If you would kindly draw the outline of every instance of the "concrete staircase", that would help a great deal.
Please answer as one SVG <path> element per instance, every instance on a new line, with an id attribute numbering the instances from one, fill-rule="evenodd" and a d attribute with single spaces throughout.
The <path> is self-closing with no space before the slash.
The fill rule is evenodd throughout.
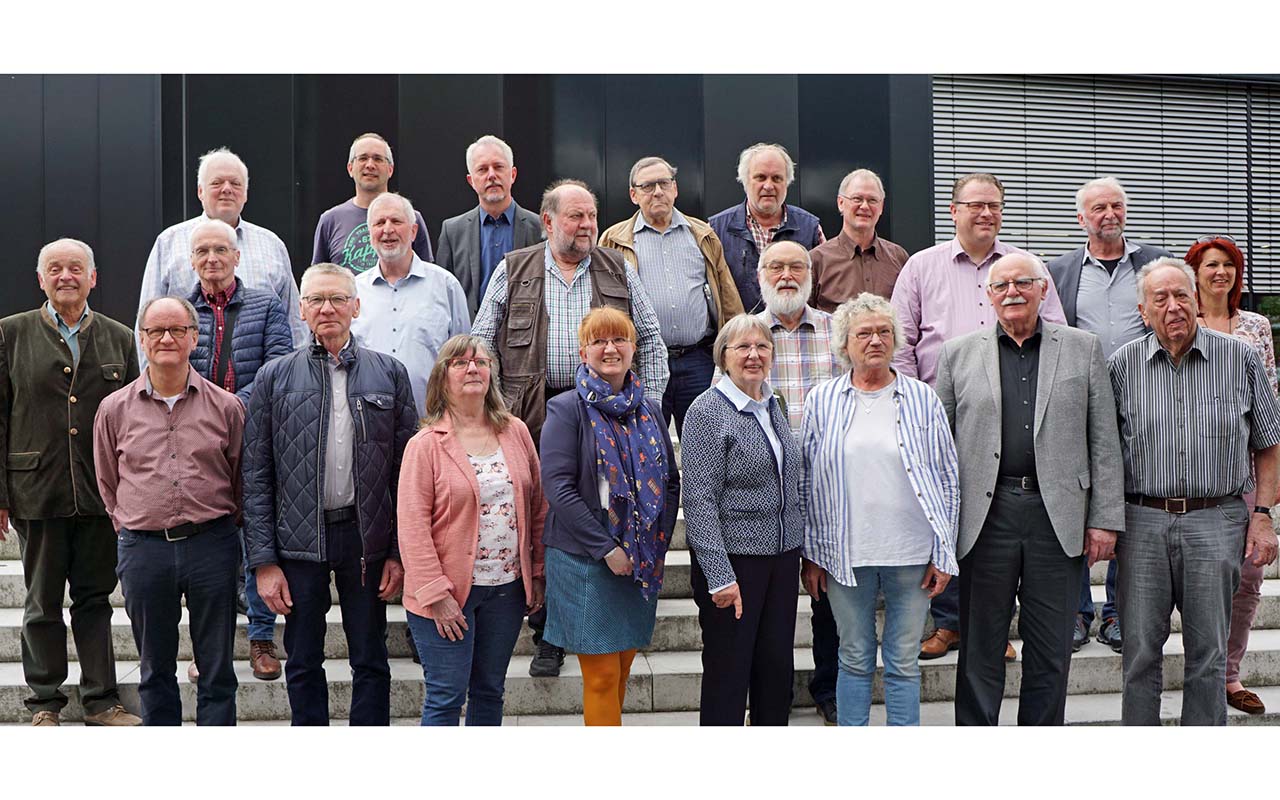
<path id="1" fill-rule="evenodd" d="M 624 713 L 624 724 L 696 725 L 701 676 L 699 627 L 690 589 L 689 557 L 680 518 L 667 566 L 653 642 L 633 664 Z M 581 680 L 575 657 L 568 656 L 560 678 L 531 678 L 527 675 L 532 648 L 527 628 L 518 644 L 508 672 L 506 703 L 508 725 L 580 725 Z M 0 543 L 0 723 L 23 724 L 30 719 L 21 701 L 27 692 L 20 663 L 20 635 L 24 587 L 15 534 Z M 1245 684 L 1255 687 L 1269 709 L 1266 715 L 1253 718 L 1230 709 L 1230 723 L 1280 723 L 1280 572 L 1274 564 L 1267 569 L 1262 602 L 1244 666 Z M 1067 715 L 1070 724 L 1118 724 L 1120 711 L 1121 657 L 1094 640 L 1073 657 Z M 392 684 L 391 709 L 398 722 L 412 723 L 419 714 L 423 690 L 421 668 L 412 662 L 404 634 L 406 613 L 401 605 L 388 607 Z M 277 724 L 288 720 L 289 710 L 284 681 L 263 682 L 253 678 L 247 662 L 248 646 L 241 617 L 237 632 L 238 713 L 244 723 Z M 952 725 L 956 653 L 922 664 L 922 723 L 933 725 Z M 348 712 L 351 680 L 336 600 L 329 617 L 326 644 L 331 716 L 341 725 Z M 792 724 L 820 724 L 806 687 L 812 665 L 809 599 L 797 591 L 795 708 Z M 132 709 L 138 709 L 138 654 L 118 588 L 113 597 L 112 629 L 123 701 Z M 1172 636 L 1165 650 L 1165 721 L 1175 722 L 1180 709 L 1183 659 L 1180 621 L 1175 612 Z M 194 720 L 195 687 L 187 682 L 184 671 L 192 651 L 184 615 L 179 646 L 179 683 L 186 720 Z M 1008 666 L 1002 721 L 1012 724 L 1016 719 L 1021 660 Z M 71 700 L 62 717 L 73 722 L 83 715 L 76 684 L 79 676 L 74 647 L 68 635 L 68 651 L 72 661 L 66 690 Z M 1105 565 L 1092 569 L 1094 599 L 1101 605 Z M 883 725 L 884 715 L 880 683 L 877 677 L 872 722 Z M 1016 617 L 1009 634 L 1020 651 Z M 281 648 L 283 624 L 277 628 L 277 646 Z"/>

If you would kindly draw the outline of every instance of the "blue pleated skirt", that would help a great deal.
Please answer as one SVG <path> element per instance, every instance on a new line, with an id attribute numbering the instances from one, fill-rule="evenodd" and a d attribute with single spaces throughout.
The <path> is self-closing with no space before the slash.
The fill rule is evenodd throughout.
<path id="1" fill-rule="evenodd" d="M 646 602 L 634 578 L 614 575 L 604 561 L 571 554 L 554 547 L 547 547 L 545 553 L 547 624 L 543 635 L 546 640 L 571 652 L 591 655 L 611 653 L 649 646 L 656 619 L 657 598 Z"/>

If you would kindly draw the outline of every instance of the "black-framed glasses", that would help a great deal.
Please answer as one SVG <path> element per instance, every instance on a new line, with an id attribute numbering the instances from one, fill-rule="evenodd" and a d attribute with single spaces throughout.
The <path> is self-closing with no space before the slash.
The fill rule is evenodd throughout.
<path id="1" fill-rule="evenodd" d="M 971 212 L 976 214 L 981 213 L 984 209 L 988 209 L 993 213 L 1000 213 L 1005 209 L 1006 205 L 1003 201 L 992 201 L 988 202 L 978 201 L 958 201 L 956 205 L 965 207 Z"/>
<path id="2" fill-rule="evenodd" d="M 492 359 L 485 357 L 455 357 L 448 360 L 447 364 L 448 368 L 462 370 L 467 369 L 469 364 L 474 364 L 479 369 L 489 369 L 492 365 Z"/>
<path id="3" fill-rule="evenodd" d="M 1006 292 L 1009 286 L 1013 284 L 1019 292 L 1030 290 L 1037 282 L 1044 280 L 1043 278 L 1035 277 L 1025 277 L 1015 279 L 1011 281 L 994 281 L 989 284 L 990 290 L 995 293 L 1002 293 Z"/>
<path id="4" fill-rule="evenodd" d="M 1202 236 L 1196 239 L 1196 243 L 1205 243 L 1220 240 L 1226 241 L 1234 245 L 1238 244 L 1235 239 L 1229 235 L 1225 234 L 1214 234 L 1210 235 Z"/>
<path id="5" fill-rule="evenodd" d="M 187 326 L 158 327 L 142 328 L 140 329 L 150 342 L 157 342 L 163 339 L 165 333 L 168 333 L 175 341 L 186 335 L 190 331 L 199 329 L 195 326 Z"/>
<path id="6" fill-rule="evenodd" d="M 631 343 L 631 339 L 624 337 L 613 337 L 609 338 L 600 338 L 594 339 L 588 342 L 587 346 L 591 348 L 602 349 L 608 345 L 613 345 L 615 349 L 620 349 Z"/>
<path id="7" fill-rule="evenodd" d="M 675 182 L 674 178 L 657 180 L 637 184 L 632 184 L 633 188 L 644 194 L 652 194 L 656 188 L 661 188 L 664 193 L 670 191 Z"/>

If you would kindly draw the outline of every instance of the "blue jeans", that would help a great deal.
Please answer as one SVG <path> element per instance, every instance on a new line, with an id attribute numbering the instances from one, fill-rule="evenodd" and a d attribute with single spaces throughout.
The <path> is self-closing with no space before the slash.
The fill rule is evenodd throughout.
<path id="1" fill-rule="evenodd" d="M 269 642 L 274 640 L 274 632 L 277 615 L 269 609 L 258 593 L 257 584 L 252 572 L 247 566 L 247 552 L 244 548 L 243 541 L 243 531 L 240 530 L 243 563 L 242 567 L 245 577 L 245 593 L 248 607 L 247 614 L 247 633 L 249 641 L 265 641 Z"/>
<path id="2" fill-rule="evenodd" d="M 920 587 L 928 564 L 903 566 L 854 567 L 855 586 L 846 586 L 829 577 L 827 594 L 839 634 L 839 672 L 836 683 L 838 724 L 842 726 L 864 726 L 869 724 L 873 679 L 876 669 L 876 600 L 881 592 L 885 598 L 885 622 L 881 649 L 884 665 L 884 690 L 888 726 L 919 725 L 921 671 L 918 663 L 919 643 L 929 610 L 928 593 Z"/>
<path id="3" fill-rule="evenodd" d="M 118 534 L 118 574 L 140 659 L 139 693 L 144 725 L 181 725 L 182 711 L 176 676 L 179 628 L 185 596 L 195 660 L 200 673 L 197 685 L 197 725 L 235 725 L 237 682 L 233 666 L 236 617 L 236 574 L 239 552 L 237 529 L 230 517 L 217 527 L 172 543 L 161 536 L 121 529 Z"/>
<path id="4" fill-rule="evenodd" d="M 1118 616 L 1116 600 L 1117 561 L 1113 559 L 1108 562 L 1105 582 L 1106 598 L 1101 617 L 1104 621 Z M 1091 625 L 1095 617 L 1096 611 L 1091 592 L 1090 571 L 1086 568 L 1083 572 L 1080 599 L 1079 614 L 1083 616 L 1086 626 Z"/>
<path id="5" fill-rule="evenodd" d="M 711 385 L 715 367 L 709 347 L 698 347 L 677 358 L 668 358 L 670 377 L 663 398 L 662 409 L 666 422 L 675 421 L 677 433 L 681 432 L 686 412 L 694 400 Z"/>
<path id="6" fill-rule="evenodd" d="M 522 580 L 517 580 L 498 586 L 473 585 L 462 610 L 468 626 L 461 640 L 452 641 L 440 635 L 433 620 L 406 611 L 406 616 L 423 668 L 425 688 L 421 719 L 421 726 L 457 726 L 464 701 L 467 707 L 466 723 L 468 727 L 501 725 L 506 672 L 522 625 L 525 607 L 525 594 Z"/>
<path id="7" fill-rule="evenodd" d="M 1171 611 L 1177 606 L 1182 616 L 1184 656 L 1183 698 L 1181 720 L 1183 725 L 1226 725 L 1227 714 L 1224 688 L 1229 621 L 1233 594 L 1238 586 L 1249 510 L 1243 501 L 1236 498 L 1216 507 L 1180 514 L 1125 503 L 1125 529 L 1118 537 L 1118 598 L 1124 625 L 1122 719 L 1124 725 L 1160 725 L 1163 656 L 1162 649 L 1169 636 Z"/>

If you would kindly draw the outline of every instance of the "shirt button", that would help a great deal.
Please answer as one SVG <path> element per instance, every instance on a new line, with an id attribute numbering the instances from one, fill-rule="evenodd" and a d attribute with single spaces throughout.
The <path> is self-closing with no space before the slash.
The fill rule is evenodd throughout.
<path id="1" fill-rule="evenodd" d="M 70 374 L 72 371 L 71 367 L 64 367 L 64 374 Z"/>
<path id="2" fill-rule="evenodd" d="M 69 402 L 73 404 L 77 403 L 77 399 L 74 395 L 69 397 Z"/>
<path id="3" fill-rule="evenodd" d="M 171 459 L 175 459 L 176 458 L 176 454 L 172 453 L 171 454 Z"/>
<path id="4" fill-rule="evenodd" d="M 178 486 L 178 481 L 174 480 L 172 483 L 173 486 L 176 487 Z"/>
<path id="5" fill-rule="evenodd" d="M 77 435 L 78 433 L 78 429 L 74 427 L 73 427 L 69 429 L 69 434 L 73 436 Z"/>

